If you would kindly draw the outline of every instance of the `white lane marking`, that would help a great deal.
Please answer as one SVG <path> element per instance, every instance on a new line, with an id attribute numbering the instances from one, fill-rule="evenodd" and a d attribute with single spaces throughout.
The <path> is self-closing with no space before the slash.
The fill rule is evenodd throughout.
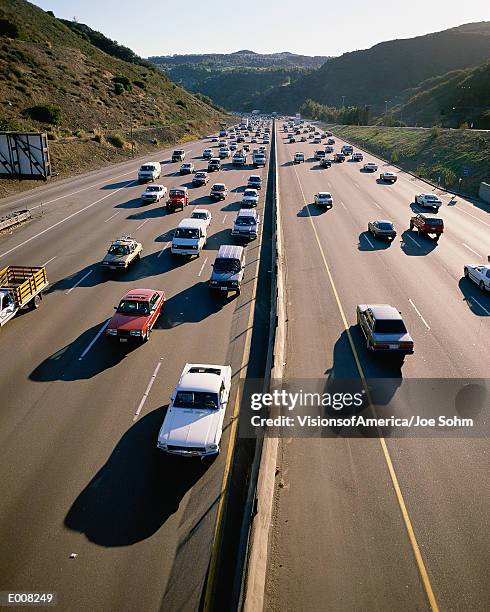
<path id="1" fill-rule="evenodd" d="M 170 241 L 165 244 L 165 245 L 158 254 L 157 257 L 157 258 L 161 258 L 160 257 L 163 253 L 169 246 L 171 243 L 171 241 Z"/>
<path id="2" fill-rule="evenodd" d="M 227 217 L 227 215 L 226 213 L 223 219 L 222 224 L 224 224 Z"/>
<path id="3" fill-rule="evenodd" d="M 409 301 L 416 312 L 428 330 L 430 330 L 430 327 L 412 300 L 412 299 L 409 298 Z"/>
<path id="4" fill-rule="evenodd" d="M 208 257 L 206 257 L 206 259 L 204 261 L 198 274 L 198 277 L 200 277 L 208 260 Z"/>
<path id="5" fill-rule="evenodd" d="M 360 187 L 358 183 L 354 181 L 353 180 L 353 184 L 359 189 L 360 189 Z"/>
<path id="6" fill-rule="evenodd" d="M 462 245 L 468 249 L 470 251 L 479 257 L 482 258 L 482 255 L 477 252 L 467 245 L 468 244 L 462 243 Z"/>
<path id="7" fill-rule="evenodd" d="M 473 297 L 470 297 L 466 299 L 468 299 L 474 301 L 486 314 L 490 316 L 490 311 L 489 311 L 477 300 Z"/>
<path id="8" fill-rule="evenodd" d="M 91 274 L 93 270 L 91 268 L 83 277 L 78 280 L 76 284 L 64 293 L 67 295 L 81 283 L 85 279 Z"/>
<path id="9" fill-rule="evenodd" d="M 343 209 L 347 209 L 343 201 L 341 200 L 339 200 L 341 205 L 345 208 Z"/>
<path id="10" fill-rule="evenodd" d="M 363 234 L 364 237 L 367 241 L 371 247 L 372 248 L 374 248 L 374 246 L 369 238 L 366 234 Z"/>
<path id="11" fill-rule="evenodd" d="M 405 236 L 408 238 L 412 241 L 420 248 L 421 248 L 421 246 L 417 241 L 417 240 L 408 234 Z"/>
<path id="12" fill-rule="evenodd" d="M 110 319 L 108 319 L 103 325 L 96 335 L 82 353 L 78 359 L 79 360 L 83 360 L 83 359 L 108 326 Z"/>
<path id="13" fill-rule="evenodd" d="M 64 195 L 58 197 L 30 208 L 32 210 L 37 208 L 42 207 L 60 200 L 82 192 L 100 186 L 98 185 L 103 185 L 108 184 L 109 179 L 111 181 L 126 176 L 130 174 L 134 174 L 134 171 L 131 172 L 128 172 L 114 177 L 110 177 L 110 178 L 103 181 Z M 133 181 L 126 186 L 129 186 L 137 181 Z"/>
<path id="14" fill-rule="evenodd" d="M 149 220 L 150 219 L 147 219 L 143 221 L 134 231 L 137 231 L 138 230 L 146 224 Z"/>
<path id="15" fill-rule="evenodd" d="M 462 209 L 455 207 L 454 210 L 461 212 L 475 219 L 481 223 L 485 225 L 490 227 L 490 224 L 480 219 L 474 215 Z"/>
<path id="16" fill-rule="evenodd" d="M 120 211 L 119 211 L 115 213 L 110 217 L 103 222 L 106 223 L 112 219 L 119 214 L 120 214 Z"/>
<path id="17" fill-rule="evenodd" d="M 154 383 L 159 370 L 162 364 L 162 357 L 157 364 L 143 396 L 135 413 L 133 418 L 133 422 L 137 420 L 144 405 L 147 399 L 151 389 Z"/>
<path id="18" fill-rule="evenodd" d="M 15 246 L 1 254 L 0 255 L 0 259 L 20 248 L 46 233 L 94 206 L 104 200 L 114 195 L 126 187 L 122 187 L 110 193 L 95 201 L 83 208 L 69 215 L 61 220 Z M 136 181 L 132 181 L 132 183 L 136 183 Z"/>
<path id="19" fill-rule="evenodd" d="M 56 259 L 57 256 L 55 256 L 53 257 L 42 264 L 43 267 L 47 266 L 47 265 L 55 259 Z"/>
<path id="20" fill-rule="evenodd" d="M 383 208 L 378 204 L 379 203 L 373 201 L 373 204 L 379 209 Z"/>

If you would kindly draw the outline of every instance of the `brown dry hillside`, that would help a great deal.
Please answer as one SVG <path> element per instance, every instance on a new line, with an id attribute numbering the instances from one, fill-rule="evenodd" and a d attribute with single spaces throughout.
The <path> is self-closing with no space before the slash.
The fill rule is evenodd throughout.
<path id="1" fill-rule="evenodd" d="M 93 45 L 83 32 L 78 32 L 52 15 L 23 0 L 0 0 L 0 129 L 46 130 L 53 143 L 52 153 L 55 170 L 61 171 L 65 176 L 75 171 L 82 171 L 128 154 L 130 122 L 132 117 L 137 152 L 142 153 L 150 148 L 199 136 L 215 128 L 221 121 L 230 119 L 219 110 L 173 83 L 168 78 L 133 54 L 132 61 L 124 61 L 106 53 Z M 71 143 L 77 149 L 73 156 L 78 162 L 69 164 L 70 149 L 66 146 Z M 0 183 L 0 195 L 6 195 L 6 181 Z M 94 147 L 99 149 L 94 157 Z M 64 156 L 58 160 L 58 152 Z"/>

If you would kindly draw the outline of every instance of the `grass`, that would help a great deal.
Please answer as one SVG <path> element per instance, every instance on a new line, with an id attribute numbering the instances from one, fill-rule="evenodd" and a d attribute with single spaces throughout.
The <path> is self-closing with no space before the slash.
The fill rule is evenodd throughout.
<path id="1" fill-rule="evenodd" d="M 329 125 L 330 129 L 340 136 L 384 159 L 391 160 L 395 157 L 397 165 L 432 181 L 441 184 L 444 188 L 454 189 L 458 187 L 458 180 L 462 176 L 462 191 L 476 197 L 481 181 L 488 181 L 490 173 L 490 134 L 469 130 L 461 130 L 409 128 L 387 128 L 376 126 L 361 126 Z M 469 168 L 469 177 L 463 176 L 463 168 Z"/>

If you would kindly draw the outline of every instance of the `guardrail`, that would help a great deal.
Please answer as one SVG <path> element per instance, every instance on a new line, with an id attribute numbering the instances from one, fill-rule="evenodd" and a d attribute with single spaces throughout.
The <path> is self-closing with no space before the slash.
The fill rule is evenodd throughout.
<path id="1" fill-rule="evenodd" d="M 7 229 L 31 218 L 31 212 L 27 209 L 24 210 L 16 211 L 8 214 L 0 218 L 0 231 Z"/>

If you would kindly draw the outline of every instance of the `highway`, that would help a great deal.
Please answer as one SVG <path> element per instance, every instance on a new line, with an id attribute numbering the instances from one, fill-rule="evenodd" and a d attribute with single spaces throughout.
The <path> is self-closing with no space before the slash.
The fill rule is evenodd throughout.
<path id="1" fill-rule="evenodd" d="M 0 265 L 46 265 L 50 287 L 39 309 L 16 317 L 0 331 L 3 358 L 0 363 L 0 442 L 2 448 L 0 514 L 0 590 L 47 590 L 57 592 L 59 610 L 196 610 L 200 605 L 211 553 L 222 489 L 228 472 L 236 401 L 231 402 L 226 416 L 220 456 L 213 461 L 189 461 L 166 457 L 156 449 L 157 436 L 171 393 L 186 362 L 231 364 L 234 383 L 246 374 L 253 322 L 261 238 L 247 246 L 247 266 L 241 296 L 221 300 L 209 295 L 207 283 L 218 247 L 231 242 L 230 230 L 249 174 L 261 174 L 265 181 L 267 169 L 233 168 L 230 159 L 218 173 L 211 173 L 209 185 L 192 189 L 190 176 L 180 176 L 168 149 L 152 157 L 162 161 L 162 183 L 168 187 L 189 184 L 190 206 L 184 211 L 166 215 L 164 203 L 141 206 L 140 195 L 145 188 L 134 179 L 142 160 L 132 160 L 79 177 L 47 185 L 0 203 L 0 213 L 27 207 L 34 209 L 34 221 L 0 237 Z M 165 290 L 166 303 L 149 342 L 127 350 L 107 342 L 101 330 L 125 291 L 139 287 Z M 213 215 L 206 248 L 196 260 L 176 260 L 168 249 L 172 230 L 197 205 L 209 208 Z M 142 260 L 121 275 L 105 274 L 98 265 L 113 238 L 129 233 L 143 244 Z M 208 167 L 201 151 L 212 144 L 206 139 L 185 144 L 186 156 L 199 170 Z M 213 182 L 225 182 L 231 192 L 224 202 L 211 203 L 207 195 Z"/>
<path id="2" fill-rule="evenodd" d="M 302 143 L 287 144 L 281 121 L 277 124 L 279 195 L 285 249 L 287 328 L 285 379 L 391 379 L 394 393 L 402 381 L 434 378 L 489 378 L 490 298 L 463 277 L 464 263 L 486 263 L 489 252 L 490 220 L 487 212 L 461 198 L 444 194 L 439 214 L 445 221 L 445 232 L 438 243 L 408 231 L 410 217 L 415 213 L 414 194 L 431 191 L 432 187 L 366 153 L 362 163 L 347 161 L 322 170 L 312 158 L 317 145 Z M 279 446 L 271 544 L 266 589 L 266 609 L 276 612 L 343 610 L 486 610 L 490 595 L 488 581 L 490 541 L 488 526 L 490 465 L 487 439 L 475 438 L 365 439 L 339 435 L 328 439 L 281 438 Z M 356 323 L 355 308 L 358 303 L 388 303 L 400 309 L 415 343 L 415 355 L 407 356 L 402 367 L 394 360 L 383 361 L 367 352 Z M 379 242 L 366 233 L 368 220 L 385 219 L 393 221 L 399 234 L 391 245 Z M 399 178 L 393 186 L 379 183 L 377 174 L 360 172 L 361 165 L 376 160 L 380 169 L 397 171 Z M 334 201 L 333 208 L 323 212 L 312 203 L 317 191 L 331 191 Z M 291 161 L 296 151 L 304 151 L 307 163 L 295 165 Z M 345 142 L 336 137 L 335 152 Z M 471 404 L 460 407 L 471 413 Z"/>

